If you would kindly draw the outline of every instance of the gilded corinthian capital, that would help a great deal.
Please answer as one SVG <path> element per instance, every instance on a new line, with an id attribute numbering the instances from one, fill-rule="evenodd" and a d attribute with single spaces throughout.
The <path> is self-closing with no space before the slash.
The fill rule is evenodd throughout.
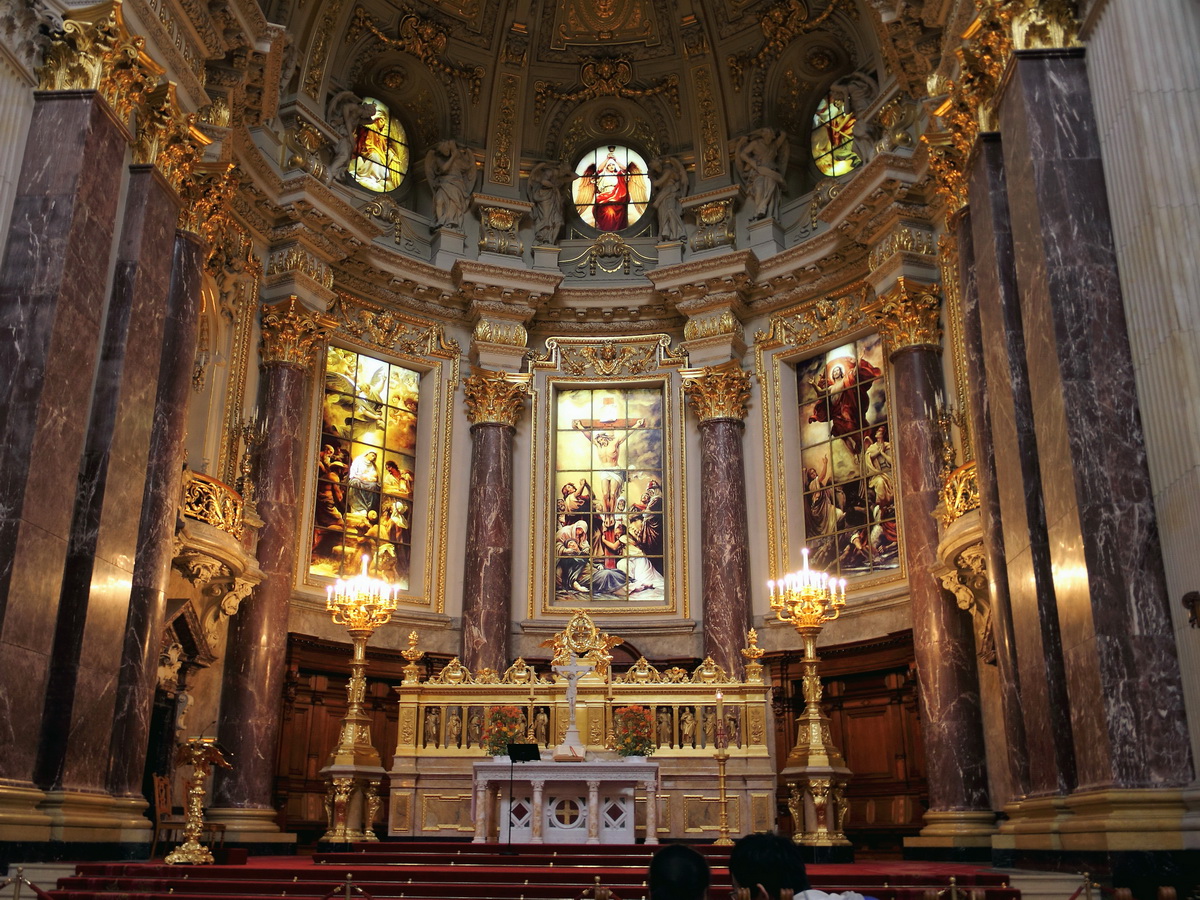
<path id="1" fill-rule="evenodd" d="M 940 301 L 939 285 L 917 282 L 900 276 L 893 287 L 879 297 L 869 310 L 879 327 L 889 354 L 913 347 L 941 348 L 941 328 L 939 323 Z"/>
<path id="2" fill-rule="evenodd" d="M 701 422 L 717 419 L 744 419 L 747 412 L 747 404 L 750 394 L 750 376 L 734 361 L 718 367 L 705 367 L 699 370 L 686 370 L 682 372 L 684 393 L 691 408 Z"/>
<path id="3" fill-rule="evenodd" d="M 526 376 L 508 376 L 504 373 L 480 370 L 464 379 L 463 384 L 467 416 L 470 424 L 499 424 L 515 427 L 523 411 L 525 397 L 530 387 Z"/>
<path id="4" fill-rule="evenodd" d="M 262 308 L 262 336 L 260 344 L 260 353 L 263 363 L 269 365 L 282 365 L 310 369 L 330 332 L 337 324 L 325 316 L 313 313 L 306 308 L 294 296 Z"/>

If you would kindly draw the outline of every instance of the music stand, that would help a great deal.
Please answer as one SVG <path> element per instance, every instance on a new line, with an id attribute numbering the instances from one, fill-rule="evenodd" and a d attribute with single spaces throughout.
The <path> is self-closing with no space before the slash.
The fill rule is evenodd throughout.
<path id="1" fill-rule="evenodd" d="M 507 836 L 505 854 L 515 853 L 511 848 L 512 814 L 512 800 L 515 762 L 540 761 L 540 746 L 536 743 L 521 742 L 521 743 L 507 743 L 507 753 L 510 760 L 510 779 L 508 796 L 509 804 L 507 812 L 506 832 Z"/>

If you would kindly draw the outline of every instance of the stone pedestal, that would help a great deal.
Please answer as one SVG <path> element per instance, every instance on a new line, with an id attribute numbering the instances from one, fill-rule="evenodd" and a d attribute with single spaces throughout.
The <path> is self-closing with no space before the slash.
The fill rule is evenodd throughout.
<path id="1" fill-rule="evenodd" d="M 446 227 L 435 229 L 431 245 L 432 263 L 439 268 L 448 269 L 459 259 L 465 258 L 465 243 L 466 237 L 463 232 Z"/>
<path id="2" fill-rule="evenodd" d="M 559 271 L 559 262 L 560 248 L 552 246 L 533 246 L 533 268 L 540 270 L 546 270 Z"/>
<path id="3" fill-rule="evenodd" d="M 761 261 L 780 252 L 784 249 L 784 236 L 782 226 L 773 218 L 764 218 L 749 223 L 747 227 L 749 248 Z"/>

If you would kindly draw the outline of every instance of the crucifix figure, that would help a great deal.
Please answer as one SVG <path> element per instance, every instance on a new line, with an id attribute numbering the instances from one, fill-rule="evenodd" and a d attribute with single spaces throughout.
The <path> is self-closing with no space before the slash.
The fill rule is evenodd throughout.
<path id="1" fill-rule="evenodd" d="M 553 671 L 567 679 L 568 683 L 566 695 L 569 707 L 569 725 L 562 743 L 555 749 L 553 758 L 557 761 L 583 761 L 585 753 L 577 728 L 576 713 L 578 679 L 584 674 L 593 671 L 593 666 L 580 663 L 574 653 L 570 653 L 568 665 L 554 665 Z"/>

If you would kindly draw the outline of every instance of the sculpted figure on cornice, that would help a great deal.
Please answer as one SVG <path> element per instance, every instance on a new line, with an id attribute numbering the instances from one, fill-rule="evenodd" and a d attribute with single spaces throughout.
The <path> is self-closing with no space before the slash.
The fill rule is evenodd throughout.
<path id="1" fill-rule="evenodd" d="M 760 219 L 777 217 L 780 196 L 786 183 L 782 173 L 786 171 L 790 147 L 786 133 L 769 127 L 764 127 L 742 137 L 738 142 L 736 154 L 738 170 L 746 186 L 752 211 L 750 217 L 752 221 Z"/>
<path id="2" fill-rule="evenodd" d="M 542 162 L 534 166 L 529 175 L 528 184 L 529 199 L 533 204 L 533 223 L 536 241 L 542 245 L 556 245 L 564 223 L 563 208 L 564 190 L 574 179 L 574 172 L 564 162 Z"/>
<path id="3" fill-rule="evenodd" d="M 448 139 L 437 143 L 427 152 L 424 163 L 427 180 L 433 192 L 436 227 L 460 229 L 469 206 L 471 195 L 478 177 L 478 165 L 473 151 L 468 147 L 456 141 Z"/>
<path id="4" fill-rule="evenodd" d="M 842 102 L 844 106 L 856 114 L 852 134 L 854 150 L 865 165 L 875 155 L 877 125 L 866 114 L 879 91 L 878 82 L 868 74 L 861 72 L 854 72 L 835 82 L 829 89 L 831 95 Z"/>
<path id="5" fill-rule="evenodd" d="M 334 96 L 330 101 L 327 108 L 327 119 L 338 135 L 338 139 L 333 148 L 333 154 L 326 172 L 327 183 L 345 171 L 355 150 L 358 127 L 367 125 L 376 115 L 376 107 L 371 103 L 364 101 L 351 91 L 342 91 Z"/>
<path id="6" fill-rule="evenodd" d="M 682 214 L 682 200 L 687 195 L 688 179 L 686 170 L 681 162 L 675 157 L 658 157 L 650 161 L 649 168 L 651 176 L 652 198 L 651 202 L 657 214 L 657 221 L 660 240 L 668 241 L 680 241 L 684 239 L 685 232 Z"/>

